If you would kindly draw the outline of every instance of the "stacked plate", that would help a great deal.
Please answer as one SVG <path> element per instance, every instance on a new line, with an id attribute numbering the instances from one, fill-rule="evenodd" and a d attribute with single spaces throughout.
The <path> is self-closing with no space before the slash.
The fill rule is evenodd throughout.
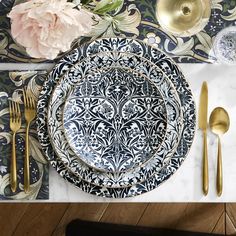
<path id="1" fill-rule="evenodd" d="M 57 63 L 44 84 L 38 103 L 38 129 L 39 139 L 46 156 L 52 165 L 62 177 L 81 189 L 89 193 L 105 197 L 120 198 L 136 196 L 154 189 L 171 176 L 180 166 L 186 157 L 193 140 L 195 129 L 195 106 L 189 85 L 175 63 L 166 55 L 158 49 L 147 45 L 140 41 L 126 38 L 103 38 L 83 45 L 73 51 Z"/>

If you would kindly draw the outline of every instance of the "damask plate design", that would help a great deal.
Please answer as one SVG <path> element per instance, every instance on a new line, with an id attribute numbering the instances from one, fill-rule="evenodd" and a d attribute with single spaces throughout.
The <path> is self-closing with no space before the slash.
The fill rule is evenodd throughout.
<path id="1" fill-rule="evenodd" d="M 173 60 L 156 48 L 147 45 L 140 41 L 132 39 L 116 38 L 109 39 L 100 39 L 91 44 L 86 44 L 81 47 L 74 50 L 59 62 L 53 69 L 43 87 L 40 96 L 38 106 L 38 117 L 37 119 L 39 139 L 48 159 L 56 170 L 62 177 L 82 190 L 91 194 L 103 197 L 120 198 L 131 197 L 145 193 L 158 187 L 159 185 L 172 176 L 181 165 L 185 159 L 190 149 L 194 137 L 196 121 L 195 106 L 192 93 L 188 84 L 178 67 L 173 61 Z M 87 56 L 88 46 L 89 48 L 90 54 L 94 54 L 104 46 L 106 51 L 122 51 L 133 52 L 148 59 L 163 71 L 173 83 L 176 89 L 179 94 L 182 107 L 184 123 L 183 131 L 181 136 L 181 140 L 175 153 L 167 164 L 158 172 L 145 181 L 141 183 L 125 188 L 109 188 L 101 187 L 88 183 L 72 173 L 56 155 L 50 142 L 50 139 L 48 135 L 47 123 L 48 103 L 53 90 L 62 75 L 76 63 Z"/>
<path id="2" fill-rule="evenodd" d="M 64 109 L 63 120 L 65 135 L 70 146 L 77 156 L 90 166 L 101 171 L 114 172 L 123 172 L 135 167 L 140 166 L 154 155 L 163 141 L 165 137 L 167 126 L 167 113 L 164 100 L 157 86 L 142 75 L 123 68 L 115 67 L 111 67 L 106 70 L 101 71 L 97 71 L 84 79 L 80 80 L 73 88 L 73 90 L 66 100 Z"/>
<path id="3" fill-rule="evenodd" d="M 86 181 L 101 186 L 112 187 L 114 188 L 130 186 L 142 182 L 148 178 L 163 167 L 176 150 L 181 134 L 183 121 L 180 103 L 177 93 L 172 84 L 159 68 L 148 61 L 133 54 L 114 52 L 116 53 L 100 53 L 87 58 L 75 65 L 69 70 L 56 88 L 51 97 L 51 101 L 48 108 L 48 131 L 51 137 L 51 142 L 58 156 L 71 171 Z M 151 162 L 146 162 L 131 170 L 117 173 L 98 172 L 81 163 L 77 157 L 70 150 L 70 145 L 65 138 L 63 123 L 63 111 L 64 103 L 73 85 L 75 85 L 88 74 L 94 70 L 113 67 L 111 66 L 116 66 L 135 70 L 149 78 L 160 90 L 165 102 L 167 109 L 167 134 L 163 143 L 150 161 Z"/>

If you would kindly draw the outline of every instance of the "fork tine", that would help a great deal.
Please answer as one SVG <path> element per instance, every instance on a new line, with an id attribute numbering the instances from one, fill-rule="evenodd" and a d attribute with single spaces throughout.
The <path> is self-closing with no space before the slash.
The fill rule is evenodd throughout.
<path id="1" fill-rule="evenodd" d="M 13 118 L 13 122 L 15 122 L 16 118 L 16 105 L 14 101 L 12 101 L 12 112 Z"/>
<path id="2" fill-rule="evenodd" d="M 33 105 L 33 109 L 36 109 L 36 102 L 34 98 L 32 96 Z"/>
<path id="3" fill-rule="evenodd" d="M 14 122 L 14 114 L 13 111 L 14 113 L 13 108 L 13 101 L 10 100 L 9 102 L 10 116 L 10 122 Z"/>
<path id="4" fill-rule="evenodd" d="M 23 88 L 22 93 L 23 91 L 23 102 L 25 106 L 26 103 L 25 92 Z"/>
<path id="5" fill-rule="evenodd" d="M 17 105 L 17 112 L 18 122 L 21 118 L 20 106 L 18 102 Z"/>
<path id="6" fill-rule="evenodd" d="M 17 102 L 14 102 L 14 112 L 15 118 L 15 122 L 17 122 L 18 117 L 17 106 Z"/>
<path id="7" fill-rule="evenodd" d="M 27 89 L 25 86 L 25 90 L 26 100 L 27 106 L 30 107 L 30 103 L 28 94 Z"/>
<path id="8" fill-rule="evenodd" d="M 28 95 L 28 96 L 30 107 L 31 110 L 33 106 L 32 102 L 32 99 L 30 95 Z"/>
<path id="9" fill-rule="evenodd" d="M 23 89 L 23 94 L 24 104 L 27 108 L 28 107 L 28 103 L 27 99 L 26 88 Z"/>
<path id="10" fill-rule="evenodd" d="M 29 93 L 26 89 L 26 97 L 28 105 L 28 108 L 32 109 L 31 108 L 31 102 Z"/>
<path id="11" fill-rule="evenodd" d="M 30 98 L 31 106 L 31 108 L 34 109 L 35 107 L 34 102 L 34 100 L 31 94 L 29 98 Z"/>
<path id="12" fill-rule="evenodd" d="M 21 116 L 20 109 L 20 105 L 21 104 L 17 103 L 17 110 L 18 116 Z"/>

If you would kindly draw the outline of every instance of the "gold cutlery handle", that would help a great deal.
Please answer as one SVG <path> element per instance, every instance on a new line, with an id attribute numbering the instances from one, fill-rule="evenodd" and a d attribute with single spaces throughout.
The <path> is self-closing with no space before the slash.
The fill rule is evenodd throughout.
<path id="1" fill-rule="evenodd" d="M 29 163 L 29 131 L 30 123 L 27 123 L 26 131 L 25 144 L 25 152 L 24 169 L 24 190 L 26 193 L 29 192 L 30 186 L 30 180 Z"/>
<path id="2" fill-rule="evenodd" d="M 220 197 L 222 193 L 223 185 L 223 178 L 222 163 L 222 159 L 221 144 L 220 137 L 218 137 L 218 148 L 217 165 L 217 195 Z"/>
<path id="3" fill-rule="evenodd" d="M 13 133 L 12 140 L 12 147 L 11 164 L 11 176 L 10 180 L 11 184 L 11 188 L 12 192 L 16 192 L 17 184 L 17 176 L 16 159 L 16 133 Z"/>
<path id="4" fill-rule="evenodd" d="M 203 133 L 203 191 L 204 195 L 207 195 L 208 194 L 209 184 L 208 166 L 208 160 L 207 143 L 207 133 L 205 130 Z"/>

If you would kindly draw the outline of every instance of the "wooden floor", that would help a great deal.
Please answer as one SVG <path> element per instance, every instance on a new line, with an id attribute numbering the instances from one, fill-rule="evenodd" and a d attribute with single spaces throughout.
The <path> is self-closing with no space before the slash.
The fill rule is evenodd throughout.
<path id="1" fill-rule="evenodd" d="M 72 220 L 77 218 L 92 221 L 108 222 L 120 224 L 147 226 L 163 228 L 178 229 L 199 232 L 208 232 L 231 235 L 236 235 L 236 204 L 150 204 L 146 203 L 120 204 L 96 203 L 98 204 L 71 204 L 67 203 L 63 204 L 9 204 L 0 204 L 0 236 L 23 236 L 27 235 L 31 236 L 63 236 L 66 225 Z"/>

